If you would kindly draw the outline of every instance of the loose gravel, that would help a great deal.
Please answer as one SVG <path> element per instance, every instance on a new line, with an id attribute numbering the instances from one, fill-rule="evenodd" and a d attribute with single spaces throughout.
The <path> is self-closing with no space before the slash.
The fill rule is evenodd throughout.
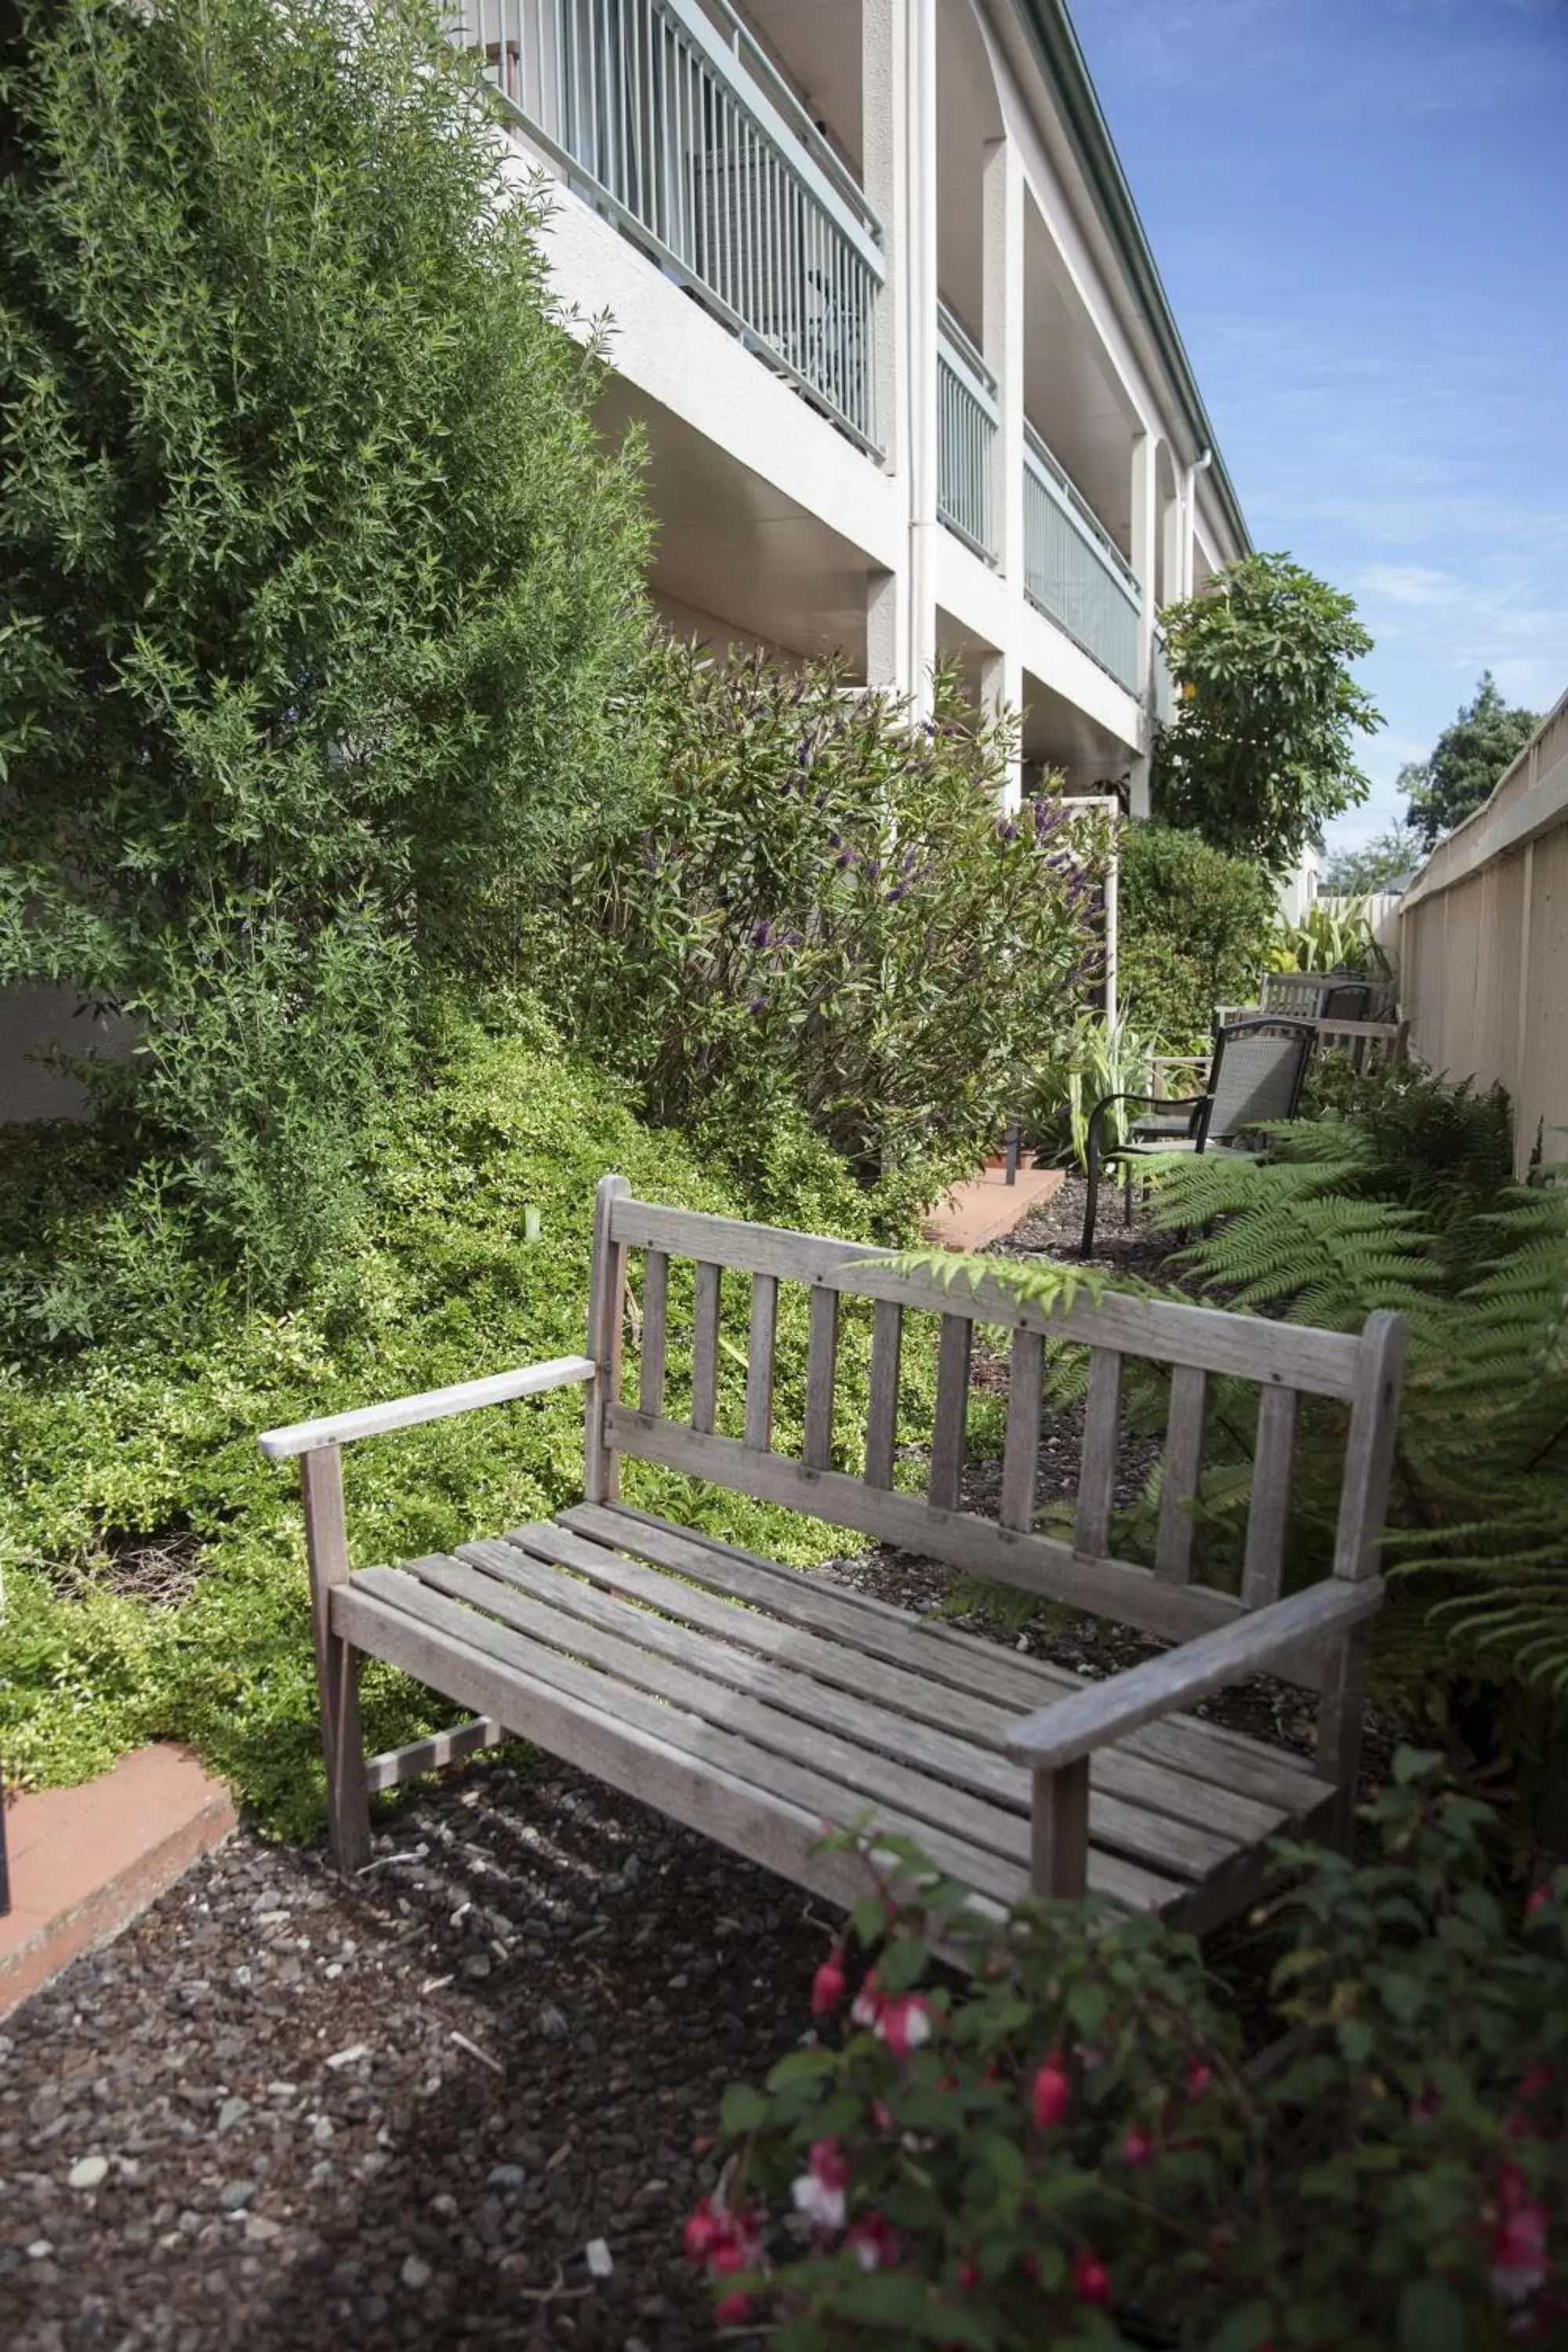
<path id="1" fill-rule="evenodd" d="M 682 2352 L 714 2341 L 707 2300 L 680 2253 L 680 2221 L 715 2177 L 711 2137 L 722 2087 L 763 2070 L 802 2033 L 811 1978 L 835 1924 L 796 1890 L 548 1760 L 531 1769 L 504 1758 L 481 1759 L 405 1809 L 357 1885 L 342 1888 L 319 1858 L 237 1833 L 109 1949 L 76 1964 L 12 2019 L 0 2038 L 0 2343 L 12 2352 L 382 2352 L 382 2347 L 575 2347 L 592 2352 Z"/>

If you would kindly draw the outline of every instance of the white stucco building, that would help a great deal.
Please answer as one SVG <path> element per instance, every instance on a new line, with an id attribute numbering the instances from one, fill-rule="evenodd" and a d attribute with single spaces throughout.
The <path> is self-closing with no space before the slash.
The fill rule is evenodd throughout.
<path id="1" fill-rule="evenodd" d="M 609 314 L 615 373 L 605 424 L 642 423 L 651 449 L 650 496 L 659 526 L 651 587 L 671 623 L 715 643 L 759 642 L 785 657 L 841 651 L 858 678 L 921 697 L 939 653 L 958 657 L 975 691 L 1023 709 L 1025 762 L 1062 768 L 1076 790 L 1119 788 L 1136 813 L 1144 810 L 1150 714 L 1163 688 L 1153 614 L 1247 547 L 1246 529 L 1062 0 L 458 0 L 461 31 L 510 102 L 519 171 L 545 168 L 557 184 L 547 242 L 557 294 L 587 320 Z"/>

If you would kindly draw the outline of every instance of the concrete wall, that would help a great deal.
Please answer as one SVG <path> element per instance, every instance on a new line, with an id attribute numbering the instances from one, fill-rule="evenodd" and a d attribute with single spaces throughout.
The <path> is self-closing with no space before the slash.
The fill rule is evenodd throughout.
<path id="1" fill-rule="evenodd" d="M 55 1047 L 75 1057 L 92 1053 L 109 1061 L 122 1062 L 130 1058 L 135 1034 L 132 1024 L 118 1014 L 95 1013 L 73 990 L 39 986 L 0 989 L 0 1122 L 86 1118 L 89 1108 L 88 1093 L 77 1080 L 55 1071 L 37 1056 Z"/>
<path id="2" fill-rule="evenodd" d="M 1485 806 L 1441 843 L 1404 895 L 1400 917 L 1401 1000 L 1416 1055 L 1451 1077 L 1504 1084 L 1514 1104 L 1516 1170 L 1522 1174 L 1540 1135 L 1542 1156 L 1549 1162 L 1568 1163 L 1568 698 L 1566 694 L 1501 780 Z"/>

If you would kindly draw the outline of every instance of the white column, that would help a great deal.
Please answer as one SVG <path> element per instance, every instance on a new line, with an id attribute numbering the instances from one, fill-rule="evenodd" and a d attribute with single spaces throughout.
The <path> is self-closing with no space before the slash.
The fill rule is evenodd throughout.
<path id="1" fill-rule="evenodd" d="M 907 646 L 902 611 L 907 585 L 894 572 L 879 572 L 868 576 L 867 590 L 866 631 L 866 670 L 868 685 L 903 696 L 910 690 L 906 668 Z"/>
<path id="2" fill-rule="evenodd" d="M 1131 561 L 1140 589 L 1136 674 L 1141 709 L 1140 744 L 1129 772 L 1129 808 L 1134 819 L 1150 815 L 1151 685 L 1158 547 L 1163 521 L 1160 509 L 1156 436 L 1146 430 L 1133 439 L 1131 460 Z"/>
<path id="3" fill-rule="evenodd" d="M 1016 142 L 1004 136 L 987 143 L 983 180 L 983 353 L 997 386 L 998 426 L 994 455 L 993 510 L 997 562 L 1006 589 L 1005 644 L 984 666 L 984 691 L 988 709 L 1021 712 L 1024 582 L 1025 181 Z M 1022 796 L 1021 758 L 1014 758 L 1002 796 L 1006 808 L 1016 808 Z"/>
<path id="4" fill-rule="evenodd" d="M 906 604 L 906 646 L 910 688 L 916 711 L 923 716 L 931 706 L 931 677 L 936 654 L 936 622 L 931 542 L 941 526 L 936 520 L 936 353 L 937 266 L 936 0 L 906 0 L 907 79 L 904 209 L 905 241 L 902 268 L 907 320 L 904 367 L 907 390 L 909 506 L 909 573 Z"/>
<path id="5" fill-rule="evenodd" d="M 1021 592 L 1023 567 L 1023 480 L 1025 346 L 1024 178 L 1016 143 L 1004 136 L 987 143 L 983 186 L 983 352 L 997 385 L 999 417 L 994 490 L 996 544 L 1000 570 Z"/>
<path id="6" fill-rule="evenodd" d="M 898 472 L 908 420 L 902 415 L 907 298 L 903 258 L 907 237 L 907 75 L 904 14 L 899 0 L 861 0 L 862 168 L 865 196 L 883 227 L 884 287 L 876 307 L 872 361 L 876 432 L 889 472 Z"/>

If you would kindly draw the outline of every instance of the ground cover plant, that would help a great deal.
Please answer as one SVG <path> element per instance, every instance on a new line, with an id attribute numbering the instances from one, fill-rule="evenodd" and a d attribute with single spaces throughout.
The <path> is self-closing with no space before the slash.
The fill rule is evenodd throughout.
<path id="1" fill-rule="evenodd" d="M 561 869 L 553 920 L 536 935 L 541 991 L 568 1008 L 583 1043 L 633 1079 L 651 1118 L 701 1122 L 731 1153 L 767 1129 L 779 1104 L 795 1104 L 865 1181 L 920 1169 L 933 1152 L 973 1162 L 1027 1096 L 1033 1069 L 1065 1038 L 1100 968 L 1099 885 L 1109 845 L 1103 825 L 1047 792 L 1008 817 L 996 812 L 1013 724 L 975 714 L 952 674 L 938 675 L 932 716 L 917 728 L 895 698 L 847 688 L 831 666 L 791 677 L 758 656 L 720 662 L 694 645 L 656 644 L 634 709 L 642 753 L 620 792 L 585 811 L 574 855 Z"/>
<path id="2" fill-rule="evenodd" d="M 507 178 L 477 69 L 419 0 L 178 0 L 147 9 L 117 0 L 20 0 L 0 46 L 0 756 L 7 818 L 0 881 L 0 982 L 53 981 L 132 1013 L 142 1041 L 121 1103 L 258 1298 L 279 1307 L 351 1222 L 376 1107 L 409 1076 L 416 1003 L 434 975 L 505 965 L 537 866 L 568 807 L 612 776 L 608 706 L 641 646 L 646 529 L 635 453 L 605 449 L 590 421 L 599 367 L 549 314 L 536 201 Z"/>
<path id="3" fill-rule="evenodd" d="M 364 1220 L 340 1257 L 289 1310 L 275 1311 L 217 1282 L 182 1225 L 195 1213 L 143 1166 L 129 1210 L 122 1175 L 92 1129 L 0 1129 L 0 1443 L 8 1468 L 0 1497 L 0 1564 L 5 1571 L 0 1744 L 10 1783 L 79 1779 L 153 1736 L 189 1738 L 277 1828 L 302 1836 L 317 1827 L 322 1801 L 300 1513 L 292 1466 L 264 1464 L 254 1441 L 263 1428 L 582 1349 L 595 1183 L 615 1166 L 647 1197 L 742 1215 L 755 1205 L 676 1136 L 646 1128 L 621 1087 L 570 1055 L 540 1015 L 514 998 L 479 1020 L 456 1010 L 421 1045 L 432 1076 L 387 1108 L 374 1137 L 377 1180 Z M 363 1565 L 445 1548 L 581 1498 L 582 1395 L 568 1391 L 534 1402 L 430 1425 L 352 1448 L 345 1467 L 352 1557 Z M 842 1547 L 839 1532 L 640 1465 L 628 1471 L 628 1492 L 651 1507 L 679 1507 L 725 1537 L 805 1565 Z M 875 1238 L 868 1199 L 797 1117 L 770 1145 L 769 1198 L 809 1229 Z M 367 1738 L 393 1745 L 441 1720 L 441 1703 L 378 1665 L 366 1670 Z M 806 1308 L 786 1295 L 780 1315 L 777 1411 L 784 1436 L 804 1413 Z M 867 1336 L 850 1317 L 844 1333 L 846 1444 L 857 1410 Z M 745 1368 L 724 1355 L 721 1412 L 738 1411 Z M 906 1369 L 916 1418 L 928 1372 L 913 1349 Z"/>
<path id="4" fill-rule="evenodd" d="M 1295 2031 L 1276 2064 L 1252 2067 L 1236 2019 L 1193 1941 L 1156 1921 L 1098 1904 L 1023 1903 L 1001 1924 L 978 1923 L 907 1843 L 879 1840 L 888 1862 L 815 1982 L 815 2031 L 758 2085 L 736 2085 L 723 2103 L 733 2162 L 687 2225 L 688 2252 L 712 2275 L 721 2321 L 771 2320 L 781 2352 L 923 2343 L 1029 2352 L 1037 2347 L 1165 2346 L 1205 2352 L 1479 2352 L 1559 2341 L 1568 2313 L 1560 2240 L 1568 2172 L 1568 1871 L 1520 1885 L 1489 1810 L 1445 1786 L 1434 1758 L 1405 1748 L 1366 1816 L 1371 1858 L 1284 1845 L 1264 1915 L 1278 1941 L 1271 1984 L 1278 2022 Z M 971 1973 L 955 1979 L 933 1964 L 934 1944 L 962 1953 Z"/>

